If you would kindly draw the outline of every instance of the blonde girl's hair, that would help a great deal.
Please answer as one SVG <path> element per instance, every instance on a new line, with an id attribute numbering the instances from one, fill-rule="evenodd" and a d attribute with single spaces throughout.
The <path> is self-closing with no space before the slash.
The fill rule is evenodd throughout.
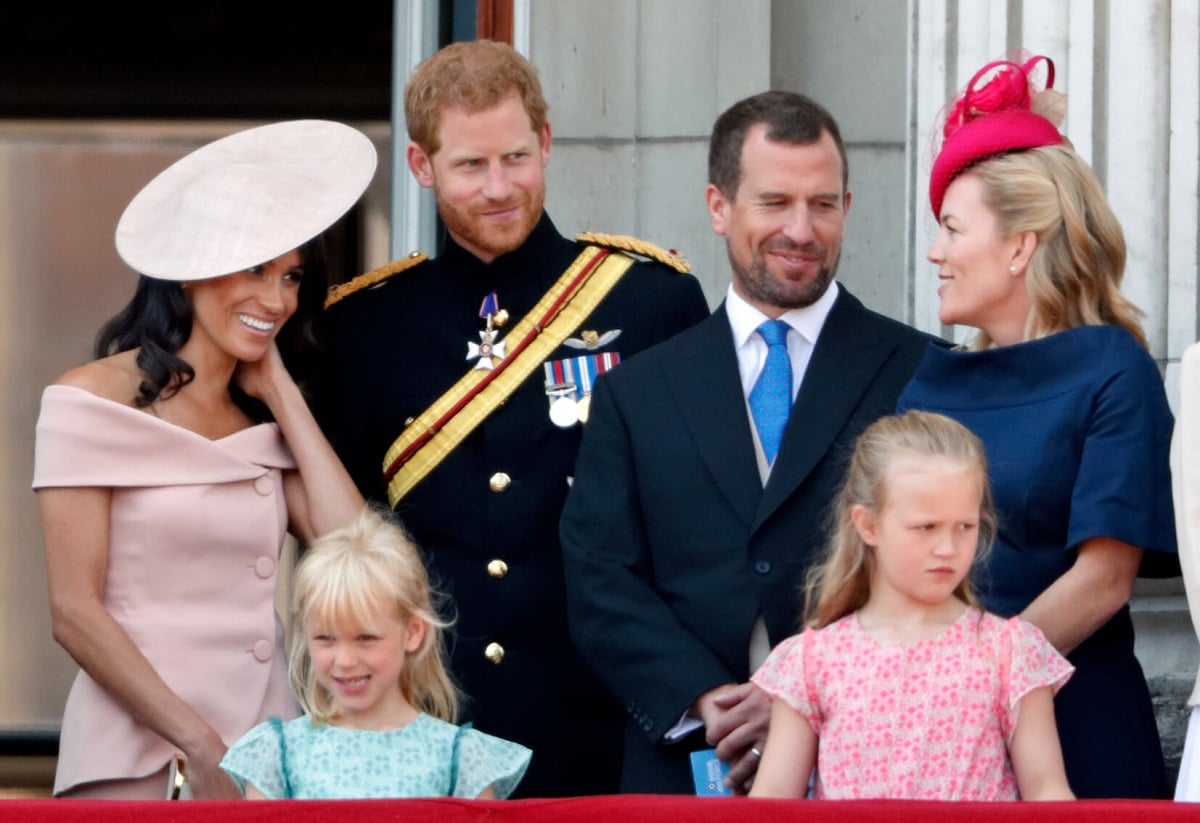
<path id="1" fill-rule="evenodd" d="M 983 184 L 989 205 L 997 217 L 1001 236 L 1008 237 L 1031 230 L 1039 241 L 1026 270 L 1026 286 L 1032 305 L 1024 339 L 1031 340 L 1076 327 L 1094 325 L 1117 325 L 1127 330 L 1144 348 L 1148 345 L 1139 320 L 1143 313 L 1119 291 L 1127 258 L 1122 228 L 1109 206 L 1100 183 L 1087 163 L 1069 146 L 1058 145 L 1005 154 L 980 162 L 965 172 L 976 175 Z M 992 340 L 982 331 L 971 344 L 974 349 L 990 347 Z"/>
<path id="2" fill-rule="evenodd" d="M 383 512 L 368 505 L 353 523 L 321 536 L 312 542 L 296 566 L 291 603 L 291 632 L 289 674 L 292 688 L 304 711 L 316 722 L 328 722 L 337 710 L 331 695 L 317 680 L 308 647 L 306 626 L 311 619 L 326 623 L 353 621 L 369 625 L 370 618 L 393 608 L 403 621 L 416 616 L 427 624 L 420 647 L 406 655 L 399 682 L 401 693 L 412 706 L 434 717 L 454 723 L 458 716 L 459 694 L 444 665 L 444 633 L 451 623 L 438 615 L 443 597 L 433 589 L 419 551 L 405 530 Z"/>
<path id="3" fill-rule="evenodd" d="M 996 535 L 996 518 L 987 476 L 987 463 L 983 445 L 979 438 L 959 423 L 940 414 L 918 411 L 909 411 L 901 415 L 882 417 L 866 429 L 857 439 L 845 481 L 835 502 L 831 532 L 823 560 L 810 571 L 805 584 L 805 626 L 822 628 L 861 608 L 868 600 L 875 561 L 874 554 L 859 535 L 850 515 L 853 507 L 860 505 L 876 513 L 881 511 L 886 499 L 886 481 L 890 468 L 897 457 L 910 455 L 920 458 L 946 458 L 969 467 L 977 473 L 982 493 L 980 511 L 976 564 L 986 554 Z M 953 594 L 968 605 L 978 606 L 967 574 Z"/>

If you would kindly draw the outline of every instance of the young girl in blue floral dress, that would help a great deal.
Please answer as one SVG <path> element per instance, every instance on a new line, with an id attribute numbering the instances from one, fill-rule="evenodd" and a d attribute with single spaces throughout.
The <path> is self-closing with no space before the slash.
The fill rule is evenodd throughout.
<path id="1" fill-rule="evenodd" d="M 507 797 L 523 776 L 532 754 L 528 748 L 455 724 L 459 696 L 444 666 L 442 633 L 448 624 L 438 617 L 433 592 L 419 554 L 404 530 L 369 508 L 354 523 L 315 540 L 297 566 L 294 583 L 290 674 L 293 688 L 305 714 L 288 722 L 271 721 L 254 727 L 228 750 L 221 764 L 249 798 Z"/>

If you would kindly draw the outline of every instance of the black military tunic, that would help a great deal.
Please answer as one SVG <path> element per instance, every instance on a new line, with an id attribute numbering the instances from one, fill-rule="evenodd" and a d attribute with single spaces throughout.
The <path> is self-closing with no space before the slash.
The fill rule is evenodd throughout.
<path id="1" fill-rule="evenodd" d="M 451 634 L 451 671 L 467 696 L 465 716 L 481 730 L 533 748 L 531 767 L 516 796 L 559 796 L 616 792 L 624 717 L 575 651 L 568 634 L 558 525 L 581 435 L 581 425 L 561 429 L 552 423 L 541 367 L 400 502 L 396 509 L 427 558 L 436 581 L 453 599 L 458 620 Z M 511 318 L 499 337 L 526 315 L 581 251 L 583 245 L 562 237 L 545 214 L 523 246 L 486 264 L 449 239 L 441 255 L 340 300 L 323 315 L 317 331 L 326 350 L 315 406 L 324 429 L 366 497 L 387 504 L 381 466 L 386 451 L 405 426 L 469 370 L 468 343 L 480 343 L 482 301 L 491 291 Z M 709 312 L 697 280 L 656 263 L 639 261 L 622 278 L 572 336 L 593 330 L 610 341 L 590 351 L 561 345 L 547 360 L 618 351 L 623 359 L 694 324 Z"/>

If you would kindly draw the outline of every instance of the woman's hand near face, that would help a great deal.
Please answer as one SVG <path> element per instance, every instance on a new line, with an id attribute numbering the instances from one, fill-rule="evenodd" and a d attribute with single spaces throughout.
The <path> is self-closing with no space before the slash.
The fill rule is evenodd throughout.
<path id="1" fill-rule="evenodd" d="M 349 522 L 357 516 L 365 502 L 351 478 L 317 424 L 301 392 L 284 365 L 276 344 L 272 344 L 266 355 L 258 361 L 240 363 L 234 379 L 248 394 L 261 400 L 268 406 L 296 460 L 298 470 L 285 476 L 285 491 L 291 532 L 300 540 L 306 541 Z"/>
<path id="2" fill-rule="evenodd" d="M 285 366 L 276 343 L 272 341 L 267 353 L 257 361 L 240 361 L 234 376 L 236 382 L 248 395 L 264 402 L 277 418 L 276 406 L 288 390 L 296 388 L 294 381 Z"/>

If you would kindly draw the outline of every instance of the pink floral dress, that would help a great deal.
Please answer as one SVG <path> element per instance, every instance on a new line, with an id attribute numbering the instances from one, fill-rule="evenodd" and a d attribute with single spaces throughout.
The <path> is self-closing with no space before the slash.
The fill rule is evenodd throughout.
<path id="1" fill-rule="evenodd" d="M 854 613 L 820 630 L 807 630 L 778 644 L 751 680 L 771 696 L 782 698 L 806 719 L 819 739 L 814 797 L 825 799 L 882 798 L 952 800 L 1017 800 L 1018 792 L 1006 749 L 1016 728 L 1021 698 L 1036 688 L 1050 686 L 1057 692 L 1074 670 L 1034 626 L 1015 617 L 1008 620 L 970 608 L 939 636 L 912 644 L 880 642 L 866 635 Z"/>

